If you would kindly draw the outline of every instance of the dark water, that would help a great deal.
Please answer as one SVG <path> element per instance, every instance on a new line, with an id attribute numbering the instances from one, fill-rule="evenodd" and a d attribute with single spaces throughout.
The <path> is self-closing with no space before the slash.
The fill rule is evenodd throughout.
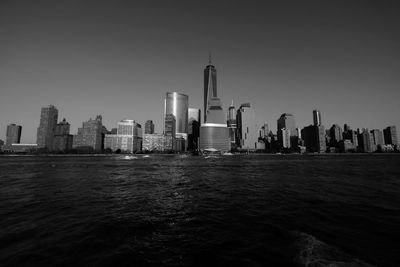
<path id="1" fill-rule="evenodd" d="M 163 266 L 205 266 L 209 265 L 246 266 L 400 266 L 400 155 L 341 155 L 337 156 L 231 156 L 207 159 L 199 157 L 155 156 L 126 159 L 122 156 L 94 157 L 0 157 L 0 266 L 91 266 L 96 265 Z"/>

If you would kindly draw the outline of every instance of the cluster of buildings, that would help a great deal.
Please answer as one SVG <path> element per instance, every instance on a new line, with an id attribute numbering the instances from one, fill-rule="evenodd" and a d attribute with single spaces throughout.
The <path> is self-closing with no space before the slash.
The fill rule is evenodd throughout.
<path id="1" fill-rule="evenodd" d="M 123 119 L 117 123 L 117 127 L 109 130 L 103 125 L 101 114 L 84 122 L 75 135 L 70 134 L 70 124 L 64 119 L 58 123 L 58 109 L 52 105 L 41 108 L 40 121 L 37 131 L 37 144 L 20 144 L 22 126 L 11 124 L 7 126 L 6 142 L 0 140 L 0 149 L 7 152 L 29 152 L 34 151 L 60 153 L 70 152 L 97 153 L 102 152 L 131 153 L 146 152 L 177 153 L 189 151 L 258 151 L 274 153 L 281 152 L 317 153 L 334 152 L 360 152 L 393 151 L 398 149 L 397 133 L 395 126 L 389 126 L 382 131 L 378 129 L 369 130 L 363 129 L 352 130 L 346 123 L 343 128 L 336 124 L 327 129 L 322 125 L 321 114 L 319 110 L 313 110 L 313 124 L 301 129 L 296 126 L 295 117 L 289 113 L 282 114 L 277 121 L 277 133 L 270 131 L 267 122 L 259 127 L 256 122 L 254 109 L 250 103 L 243 103 L 236 109 L 232 102 L 225 114 L 217 89 L 217 71 L 210 58 L 209 63 L 204 70 L 204 93 L 203 122 L 201 116 L 201 110 L 194 107 L 189 107 L 189 96 L 178 92 L 167 92 L 164 100 L 163 133 L 154 133 L 155 126 L 152 120 L 147 120 L 144 125 L 144 132 L 141 124 L 132 119 Z"/>

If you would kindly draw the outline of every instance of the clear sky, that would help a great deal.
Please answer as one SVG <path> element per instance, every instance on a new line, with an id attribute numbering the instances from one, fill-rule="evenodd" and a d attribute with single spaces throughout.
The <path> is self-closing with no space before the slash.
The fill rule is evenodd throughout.
<path id="1" fill-rule="evenodd" d="M 208 52 L 212 52 L 213 63 L 217 69 L 218 93 L 226 110 L 233 99 L 236 106 L 248 101 L 254 107 L 258 123 L 267 122 L 272 130 L 276 131 L 276 121 L 283 112 L 294 113 L 299 128 L 312 124 L 312 110 L 316 108 L 321 110 L 323 124 L 328 128 L 334 123 L 342 124 L 347 123 L 354 128 L 383 128 L 389 125 L 400 127 L 400 8 L 396 1 L 175 1 L 100 1 L 68 0 L 64 1 L 46 0 L 1 0 L 0 5 L 0 139 L 5 139 L 6 125 L 12 123 L 23 125 L 21 142 L 35 142 L 41 107 L 52 104 L 58 108 L 60 121 L 65 117 L 71 124 L 71 133 L 75 134 L 82 122 L 101 114 L 106 128 L 113 128 L 122 118 L 131 118 L 143 124 L 146 119 L 153 119 L 157 132 L 162 132 L 163 100 L 167 91 L 177 91 L 189 95 L 189 106 L 203 108 L 203 70 L 208 62 Z"/>

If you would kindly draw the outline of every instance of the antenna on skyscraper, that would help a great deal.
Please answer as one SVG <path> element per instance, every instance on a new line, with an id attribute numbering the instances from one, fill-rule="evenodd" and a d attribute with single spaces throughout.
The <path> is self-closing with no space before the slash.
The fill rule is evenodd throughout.
<path id="1" fill-rule="evenodd" d="M 211 51 L 209 51 L 209 65 L 211 65 Z"/>

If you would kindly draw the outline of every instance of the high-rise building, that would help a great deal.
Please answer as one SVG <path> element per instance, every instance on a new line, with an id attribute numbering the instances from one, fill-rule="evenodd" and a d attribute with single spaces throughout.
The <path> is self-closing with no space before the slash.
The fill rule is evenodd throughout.
<path id="1" fill-rule="evenodd" d="M 374 152 L 373 136 L 372 136 L 368 130 L 369 129 L 362 129 L 362 133 L 361 131 L 358 135 L 358 148 L 359 152 L 363 152 L 367 153 Z"/>
<path id="2" fill-rule="evenodd" d="M 237 111 L 237 126 L 238 146 L 243 149 L 249 150 L 253 150 L 257 149 L 258 137 L 257 127 L 255 119 L 255 114 L 254 110 L 249 103 L 243 103 Z"/>
<path id="3" fill-rule="evenodd" d="M 173 151 L 175 148 L 174 143 L 175 145 L 176 133 L 176 120 L 174 115 L 172 114 L 167 114 L 165 115 L 164 128 L 164 134 L 167 138 L 168 137 L 169 142 L 167 142 L 165 146 L 165 150 Z"/>
<path id="4" fill-rule="evenodd" d="M 73 137 L 70 133 L 70 125 L 64 118 L 62 122 L 58 123 L 55 127 L 54 134 L 52 150 L 55 151 L 67 151 L 72 149 L 73 141 Z"/>
<path id="5" fill-rule="evenodd" d="M 6 146 L 11 146 L 11 144 L 18 144 L 20 143 L 22 128 L 23 127 L 15 124 L 10 124 L 7 126 L 6 139 Z"/>
<path id="6" fill-rule="evenodd" d="M 83 122 L 82 128 L 78 128 L 78 132 L 73 138 L 73 148 L 82 149 L 91 149 L 95 151 L 102 151 L 102 116 L 98 115 L 94 120 L 90 118 L 87 122 Z"/>
<path id="7" fill-rule="evenodd" d="M 237 122 L 236 115 L 237 117 L 235 106 L 234 108 L 233 100 L 228 110 L 228 115 L 227 124 L 229 131 L 229 135 L 231 143 L 231 147 L 234 148 L 236 147 L 237 140 Z"/>
<path id="8" fill-rule="evenodd" d="M 230 151 L 231 147 L 231 143 L 229 135 L 229 130 L 226 121 L 226 116 L 223 110 L 221 100 L 217 97 L 216 69 L 211 63 L 211 57 L 209 60 L 209 64 L 204 71 L 204 124 L 200 128 L 200 142 L 199 146 L 200 150 L 209 150 Z"/>
<path id="9" fill-rule="evenodd" d="M 353 144 L 356 149 L 358 145 L 357 131 L 351 130 L 350 126 L 346 124 L 344 124 L 344 128 L 343 137 L 344 140 L 350 140 L 352 144 Z"/>
<path id="10" fill-rule="evenodd" d="M 330 141 L 330 146 L 335 147 L 339 147 L 339 143 L 343 138 L 343 133 L 341 127 L 337 124 L 333 124 L 329 131 Z"/>
<path id="11" fill-rule="evenodd" d="M 168 92 L 166 95 L 165 104 L 165 109 L 164 116 L 171 114 L 175 116 L 175 129 L 176 139 L 180 139 L 180 140 L 184 139 L 185 144 L 184 145 L 183 150 L 185 150 L 187 146 L 188 124 L 188 96 L 184 94 L 173 92 L 172 93 Z"/>
<path id="12" fill-rule="evenodd" d="M 145 134 L 154 134 L 154 124 L 152 120 L 147 120 L 145 123 Z"/>
<path id="13" fill-rule="evenodd" d="M 213 98 L 217 98 L 217 77 L 216 68 L 212 65 L 211 60 L 211 54 L 209 58 L 209 63 L 204 70 L 204 123 L 208 122 L 207 121 L 208 111 L 211 103 L 209 103 L 210 99 Z"/>
<path id="14" fill-rule="evenodd" d="M 290 140 L 291 144 L 290 147 L 293 148 L 297 148 L 298 146 L 298 136 L 295 119 L 293 115 L 289 113 L 283 113 L 277 121 L 277 129 L 278 141 L 281 147 L 283 147 L 283 140 L 279 138 L 283 136 L 283 134 L 279 132 L 284 128 L 290 132 Z"/>
<path id="15" fill-rule="evenodd" d="M 278 134 L 282 136 L 278 136 L 278 139 L 281 140 L 282 140 L 282 147 L 287 149 L 291 148 L 291 139 L 290 141 L 291 134 L 289 129 L 283 128 L 278 131 Z"/>
<path id="16" fill-rule="evenodd" d="M 326 150 L 326 148 L 325 129 L 323 125 L 318 126 L 312 125 L 311 125 L 302 129 L 302 131 L 301 135 L 304 141 L 306 148 L 307 152 L 316 153 L 314 152 L 320 153 L 324 153 Z"/>
<path id="17" fill-rule="evenodd" d="M 193 151 L 198 149 L 198 141 L 200 133 L 201 119 L 201 113 L 200 109 L 193 108 L 189 108 L 189 115 L 188 136 L 188 150 Z"/>
<path id="18" fill-rule="evenodd" d="M 113 152 L 118 150 L 122 152 L 134 153 L 142 150 L 142 145 L 143 137 L 141 125 L 137 123 L 133 120 L 125 119 L 118 122 L 117 134 L 105 134 L 104 149 L 111 149 Z"/>
<path id="19" fill-rule="evenodd" d="M 39 126 L 37 130 L 37 147 L 40 148 L 46 148 L 50 150 L 52 149 L 53 145 L 54 131 L 57 123 L 58 117 L 58 111 L 55 106 L 51 105 L 50 105 L 46 107 L 42 107 L 41 112 L 40 122 Z"/>
<path id="20" fill-rule="evenodd" d="M 313 110 L 313 120 L 314 124 L 312 125 L 316 126 L 320 126 L 322 124 L 321 119 L 321 114 L 319 110 Z"/>
<path id="21" fill-rule="evenodd" d="M 395 126 L 389 126 L 383 130 L 384 136 L 384 138 L 385 144 L 394 145 L 398 145 L 397 133 L 396 128 Z"/>
<path id="22" fill-rule="evenodd" d="M 383 145 L 385 144 L 384 141 L 383 132 L 381 130 L 377 129 L 374 129 L 370 132 L 373 138 L 373 142 L 376 149 L 382 149 Z"/>

